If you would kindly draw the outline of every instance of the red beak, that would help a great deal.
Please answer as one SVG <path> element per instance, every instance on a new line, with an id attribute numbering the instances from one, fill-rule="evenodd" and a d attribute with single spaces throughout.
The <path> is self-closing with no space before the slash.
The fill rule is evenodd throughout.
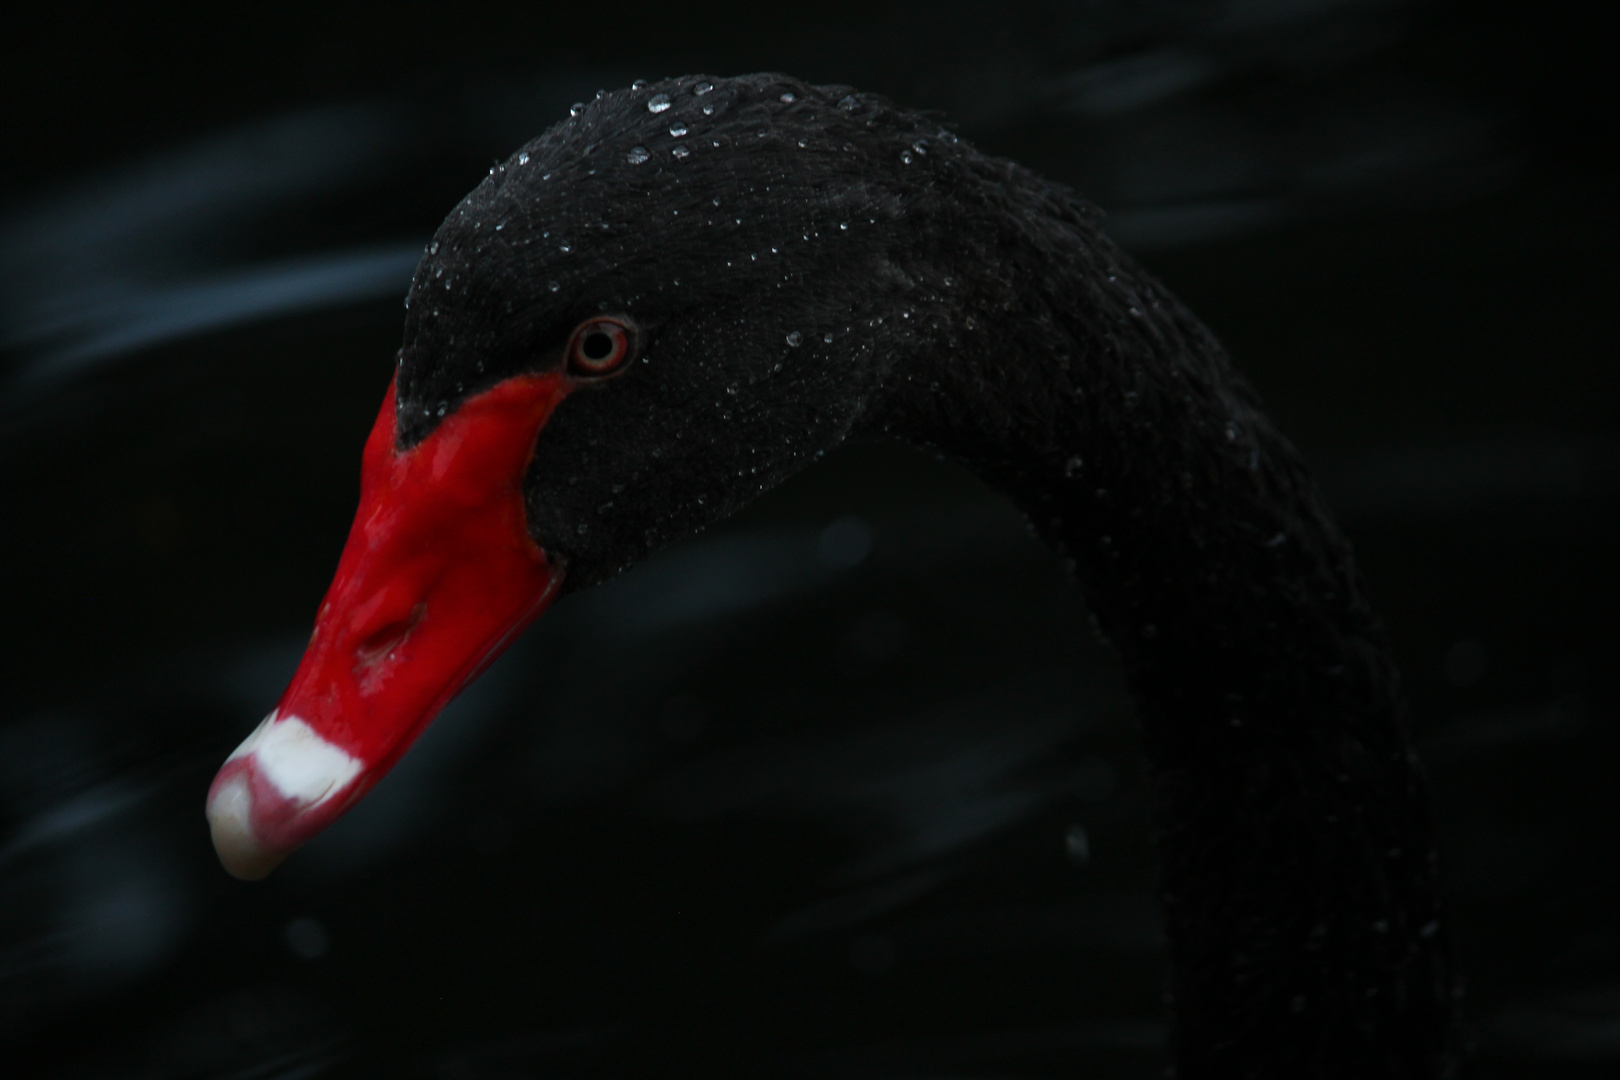
<path id="1" fill-rule="evenodd" d="M 421 442 L 405 452 L 396 450 L 395 388 L 391 385 L 365 448 L 359 509 L 300 667 L 273 711 L 227 760 L 211 785 L 207 805 L 214 845 L 227 870 L 240 879 L 261 879 L 291 852 L 337 818 L 380 779 L 445 705 L 554 600 L 563 576 L 528 535 L 521 484 L 539 431 L 572 384 L 564 375 L 516 376 L 469 400 Z"/>

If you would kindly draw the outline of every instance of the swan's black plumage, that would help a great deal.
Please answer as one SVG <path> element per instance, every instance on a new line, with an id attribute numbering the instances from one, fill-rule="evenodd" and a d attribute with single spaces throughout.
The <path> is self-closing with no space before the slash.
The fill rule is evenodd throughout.
<path id="1" fill-rule="evenodd" d="M 399 374 L 401 441 L 416 442 L 462 399 L 511 375 L 556 366 L 571 327 L 598 310 L 629 315 L 642 327 L 645 356 L 622 376 L 568 398 L 541 434 L 526 481 L 531 533 L 566 564 L 568 588 L 595 583 L 731 511 L 850 437 L 895 437 L 958 461 L 1012 498 L 1072 567 L 1102 628 L 1122 653 L 1148 734 L 1170 948 L 1174 1061 L 1182 1077 L 1436 1077 L 1456 1070 L 1456 1024 L 1426 802 L 1396 668 L 1340 535 L 1294 452 L 1204 326 L 1105 237 L 1093 208 L 1013 163 L 983 156 L 931 118 L 849 90 L 763 75 L 734 79 L 689 77 L 600 96 L 501 164 L 442 224 L 412 286 Z"/>

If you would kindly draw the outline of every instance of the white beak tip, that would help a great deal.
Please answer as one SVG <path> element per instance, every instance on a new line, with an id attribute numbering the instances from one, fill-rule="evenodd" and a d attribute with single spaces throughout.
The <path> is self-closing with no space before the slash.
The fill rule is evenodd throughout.
<path id="1" fill-rule="evenodd" d="M 255 834 L 252 827 L 253 798 L 248 775 L 244 769 L 218 785 L 208 802 L 207 813 L 214 847 L 226 871 L 240 880 L 253 881 L 263 879 L 282 862 L 290 852 L 274 850 L 264 845 Z"/>

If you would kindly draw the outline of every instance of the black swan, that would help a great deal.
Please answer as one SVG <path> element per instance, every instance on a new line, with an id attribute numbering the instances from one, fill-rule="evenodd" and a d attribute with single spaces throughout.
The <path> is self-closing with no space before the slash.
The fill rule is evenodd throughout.
<path id="1" fill-rule="evenodd" d="M 1147 731 L 1171 968 L 1172 1060 L 1178 1077 L 1441 1077 L 1457 1072 L 1459 1040 L 1427 803 L 1396 668 L 1341 536 L 1301 463 L 1208 330 L 1102 233 L 1093 208 L 1014 163 L 984 156 L 929 117 L 864 93 L 763 75 L 682 78 L 597 96 L 495 169 L 443 222 L 414 275 L 395 378 L 364 453 L 361 506 L 301 667 L 274 711 L 221 768 L 207 802 L 216 848 L 232 874 L 258 878 L 365 793 L 450 698 L 561 592 L 595 584 L 729 513 L 849 438 L 891 437 L 961 463 L 1013 500 L 1066 562 L 1123 661 Z"/>

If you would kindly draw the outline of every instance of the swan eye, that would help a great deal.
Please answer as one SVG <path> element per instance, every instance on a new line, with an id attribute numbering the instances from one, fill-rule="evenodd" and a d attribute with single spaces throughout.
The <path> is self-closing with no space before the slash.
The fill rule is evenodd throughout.
<path id="1" fill-rule="evenodd" d="M 588 319 L 575 328 L 570 338 L 566 352 L 568 368 L 572 374 L 589 378 L 597 378 L 613 373 L 622 366 L 629 357 L 632 350 L 634 331 L 630 324 L 618 318 L 602 316 Z"/>

